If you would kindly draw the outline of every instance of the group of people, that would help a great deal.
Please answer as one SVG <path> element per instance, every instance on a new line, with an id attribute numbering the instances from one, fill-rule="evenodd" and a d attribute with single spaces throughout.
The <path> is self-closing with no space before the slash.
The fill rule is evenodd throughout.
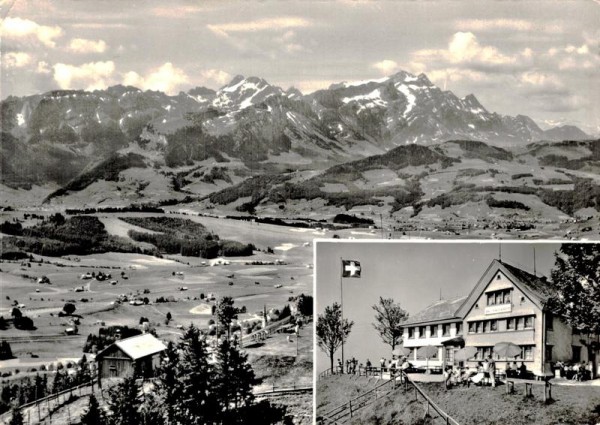
<path id="1" fill-rule="evenodd" d="M 446 389 L 447 389 L 454 385 L 470 385 L 471 382 L 477 385 L 491 384 L 492 388 L 496 386 L 496 363 L 490 355 L 482 362 L 478 362 L 476 370 L 460 367 L 454 368 L 451 366 L 446 367 L 444 371 L 444 380 Z"/>
<path id="2" fill-rule="evenodd" d="M 341 374 L 361 374 L 362 370 L 367 374 L 375 370 L 380 371 L 390 371 L 392 375 L 399 370 L 406 370 L 411 367 L 411 365 L 406 357 L 400 357 L 394 356 L 388 360 L 383 357 L 380 359 L 379 368 L 374 367 L 370 359 L 366 360 L 365 364 L 361 363 L 354 357 L 345 361 L 345 365 L 338 357 L 337 362 L 336 373 Z"/>
<path id="3" fill-rule="evenodd" d="M 579 381 L 583 381 L 588 380 L 593 378 L 593 363 L 590 361 L 586 363 L 585 361 L 572 363 L 560 362 L 560 361 L 555 364 L 554 368 L 560 368 L 560 376 L 572 380 Z"/>
<path id="4" fill-rule="evenodd" d="M 511 364 L 507 362 L 505 371 L 507 378 L 517 378 L 526 379 L 530 377 L 531 373 L 527 369 L 526 365 L 522 361 L 520 366 L 518 366 L 516 361 Z"/>
<path id="5" fill-rule="evenodd" d="M 359 366 L 359 370 L 362 368 L 362 363 L 359 365 L 357 359 L 354 357 L 350 358 L 352 359 L 347 359 L 345 363 L 345 367 L 344 369 L 344 364 L 342 362 L 338 357 L 337 362 L 337 373 L 340 374 L 356 374 L 357 372 L 357 366 Z"/>

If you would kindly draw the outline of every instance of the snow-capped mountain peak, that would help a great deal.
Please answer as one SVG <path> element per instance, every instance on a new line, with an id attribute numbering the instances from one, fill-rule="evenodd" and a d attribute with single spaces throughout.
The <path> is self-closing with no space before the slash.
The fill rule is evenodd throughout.
<path id="1" fill-rule="evenodd" d="M 246 78 L 240 75 L 238 75 L 228 84 L 219 89 L 213 102 L 213 106 L 223 109 L 234 110 L 239 110 L 244 109 L 262 102 L 273 95 L 280 95 L 284 94 L 283 90 L 279 87 L 273 86 L 263 79 L 256 77 L 250 77 Z"/>

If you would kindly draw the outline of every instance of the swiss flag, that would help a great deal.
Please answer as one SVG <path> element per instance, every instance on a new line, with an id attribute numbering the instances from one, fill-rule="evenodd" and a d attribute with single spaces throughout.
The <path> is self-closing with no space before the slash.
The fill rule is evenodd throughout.
<path id="1" fill-rule="evenodd" d="M 361 266 L 359 261 L 351 260 L 342 260 L 342 277 L 347 278 L 361 278 Z"/>

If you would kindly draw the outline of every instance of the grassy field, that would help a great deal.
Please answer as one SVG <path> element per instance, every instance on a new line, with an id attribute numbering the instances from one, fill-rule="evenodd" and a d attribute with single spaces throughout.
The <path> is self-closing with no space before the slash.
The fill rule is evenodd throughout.
<path id="1" fill-rule="evenodd" d="M 554 424 L 596 424 L 600 419 L 600 387 L 580 386 L 553 386 L 552 391 L 553 400 L 544 404 L 542 400 L 542 387 L 534 386 L 533 398 L 525 398 L 521 387 L 513 394 L 507 395 L 503 384 L 495 388 L 487 387 L 454 388 L 446 391 L 441 383 L 421 383 L 421 388 L 448 414 L 462 425 L 487 425 L 510 424 L 518 425 L 533 424 L 547 425 Z M 403 387 L 386 397 L 381 399 L 357 412 L 350 424 L 371 424 L 392 423 L 396 424 L 435 423 L 424 419 L 425 407 L 421 402 L 415 402 L 413 391 L 404 392 Z M 343 376 L 324 379 L 317 383 L 317 415 L 344 403 L 375 385 L 372 379 Z"/>
<path id="2" fill-rule="evenodd" d="M 147 317 L 163 341 L 177 341 L 190 323 L 207 330 L 213 302 L 200 299 L 200 295 L 232 296 L 237 307 L 245 307 L 247 312 L 239 315 L 239 320 L 256 319 L 263 309 L 282 309 L 292 297 L 313 292 L 312 245 L 313 232 L 270 225 L 259 225 L 243 221 L 190 217 L 224 238 L 257 245 L 258 250 L 251 257 L 230 257 L 220 261 L 177 255 L 167 255 L 161 258 L 138 254 L 108 253 L 82 256 L 48 257 L 35 256 L 33 263 L 2 261 L 0 268 L 1 295 L 0 300 L 0 316 L 9 317 L 14 304 L 23 304 L 22 313 L 34 320 L 35 330 L 19 330 L 10 325 L 0 336 L 9 341 L 15 358 L 0 362 L 2 372 L 20 372 L 2 381 L 34 375 L 42 366 L 73 361 L 82 357 L 87 334 L 97 334 L 102 326 L 125 325 L 137 329 L 141 317 Z M 312 381 L 312 324 L 302 327 L 296 356 L 295 335 L 288 343 L 286 334 L 274 334 L 263 343 L 244 347 L 261 383 L 256 390 L 274 386 L 310 385 Z M 294 410 L 297 423 L 311 423 L 304 413 L 311 411 L 312 400 L 309 396 L 279 400 Z M 57 316 L 67 301 L 76 305 L 75 314 L 81 316 L 77 335 L 68 336 L 64 333 L 72 318 Z M 99 215 L 109 233 L 124 236 L 129 227 L 114 214 Z M 137 306 L 115 302 L 121 295 L 149 298 L 149 304 Z M 84 273 L 111 273 L 112 278 L 102 281 L 80 278 Z M 36 283 L 41 276 L 46 276 L 52 283 Z M 166 314 L 171 312 L 172 320 L 166 325 Z M 160 297 L 168 298 L 169 302 L 155 302 Z"/>

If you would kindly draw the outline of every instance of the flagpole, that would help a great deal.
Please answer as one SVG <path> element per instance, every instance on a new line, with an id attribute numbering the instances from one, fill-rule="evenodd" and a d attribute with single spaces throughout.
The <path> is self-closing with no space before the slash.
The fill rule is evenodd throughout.
<path id="1" fill-rule="evenodd" d="M 343 319 L 343 284 L 342 286 L 343 278 L 343 269 L 344 267 L 342 257 L 340 257 L 340 298 L 341 321 L 342 338 L 341 353 L 341 362 L 342 364 L 341 369 L 341 374 L 343 374 L 345 362 L 344 364 L 344 345 L 343 324 L 344 324 Z"/>

